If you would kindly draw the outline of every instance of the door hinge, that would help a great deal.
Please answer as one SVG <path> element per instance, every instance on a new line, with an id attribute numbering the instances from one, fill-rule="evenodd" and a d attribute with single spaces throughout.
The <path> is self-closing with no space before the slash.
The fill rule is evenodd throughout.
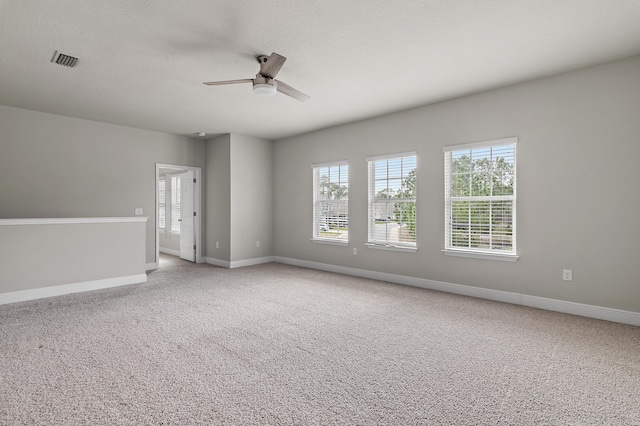
<path id="1" fill-rule="evenodd" d="M 196 216 L 196 212 L 193 212 L 193 216 L 195 217 Z"/>
<path id="2" fill-rule="evenodd" d="M 196 249 L 196 245 L 194 245 L 193 247 L 194 251 Z"/>
<path id="3" fill-rule="evenodd" d="M 193 183 L 196 183 L 196 178 L 194 178 L 193 181 Z"/>

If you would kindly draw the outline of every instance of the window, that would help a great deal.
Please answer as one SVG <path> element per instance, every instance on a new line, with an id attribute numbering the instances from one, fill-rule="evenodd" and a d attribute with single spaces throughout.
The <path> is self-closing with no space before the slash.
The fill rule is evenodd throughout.
<path id="1" fill-rule="evenodd" d="M 329 163 L 313 166 L 313 239 L 344 243 L 348 243 L 348 179 L 349 167 L 346 161 Z"/>
<path id="2" fill-rule="evenodd" d="M 369 175 L 369 194 L 368 245 L 393 248 L 416 248 L 416 171 L 417 159 L 416 154 L 413 152 L 388 156 L 367 158 Z"/>
<path id="3" fill-rule="evenodd" d="M 504 139 L 472 144 L 445 147 L 445 254 L 455 254 L 455 251 L 481 254 L 504 255 L 516 258 L 516 149 L 517 138 Z"/>
<path id="4" fill-rule="evenodd" d="M 173 176 L 171 179 L 171 232 L 180 234 L 180 216 L 181 212 L 180 205 L 180 184 L 181 180 L 179 176 Z"/>
<path id="5" fill-rule="evenodd" d="M 159 229 L 163 230 L 165 229 L 166 209 L 166 181 L 165 176 L 161 176 L 159 180 L 158 197 L 158 211 Z"/>

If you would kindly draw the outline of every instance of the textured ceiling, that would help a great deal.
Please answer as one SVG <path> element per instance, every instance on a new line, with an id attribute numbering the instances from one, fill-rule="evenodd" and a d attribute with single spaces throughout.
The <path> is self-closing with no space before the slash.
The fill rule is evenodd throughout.
<path id="1" fill-rule="evenodd" d="M 236 0 L 0 0 L 0 104 L 182 135 L 234 133 L 277 139 L 595 64 L 640 53 L 640 0 L 370 0 L 274 1 Z M 253 95 L 250 84 L 204 87 L 203 81 L 253 78 L 260 68 L 254 56 L 276 52 L 289 58 L 277 78 L 311 96 L 305 104 L 280 94 L 270 97 Z M 50 63 L 55 50 L 80 58 L 75 69 Z"/>

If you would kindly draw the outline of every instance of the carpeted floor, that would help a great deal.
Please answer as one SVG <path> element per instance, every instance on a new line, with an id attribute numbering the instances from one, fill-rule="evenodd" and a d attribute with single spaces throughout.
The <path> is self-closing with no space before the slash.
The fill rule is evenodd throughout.
<path id="1" fill-rule="evenodd" d="M 640 425 L 640 328 L 278 264 L 270 264 L 230 270 L 204 265 L 196 265 L 163 255 L 160 269 L 149 275 L 149 283 L 0 306 L 0 425 L 108 424 L 113 425 L 497 425 Z"/>

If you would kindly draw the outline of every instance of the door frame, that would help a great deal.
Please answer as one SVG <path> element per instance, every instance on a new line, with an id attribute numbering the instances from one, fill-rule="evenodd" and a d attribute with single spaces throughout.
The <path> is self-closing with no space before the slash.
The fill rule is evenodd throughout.
<path id="1" fill-rule="evenodd" d="M 193 197 L 193 206 L 196 217 L 194 223 L 194 229 L 196 249 L 196 263 L 203 263 L 204 261 L 202 254 L 202 223 L 203 219 L 202 214 L 202 177 L 201 168 L 197 167 L 171 164 L 155 163 L 155 209 L 154 213 L 155 217 L 155 258 L 156 268 L 159 268 L 159 219 L 158 215 L 159 205 L 159 187 L 160 169 L 168 168 L 169 169 L 179 169 L 187 171 L 193 171 L 196 181 L 194 184 Z"/>

